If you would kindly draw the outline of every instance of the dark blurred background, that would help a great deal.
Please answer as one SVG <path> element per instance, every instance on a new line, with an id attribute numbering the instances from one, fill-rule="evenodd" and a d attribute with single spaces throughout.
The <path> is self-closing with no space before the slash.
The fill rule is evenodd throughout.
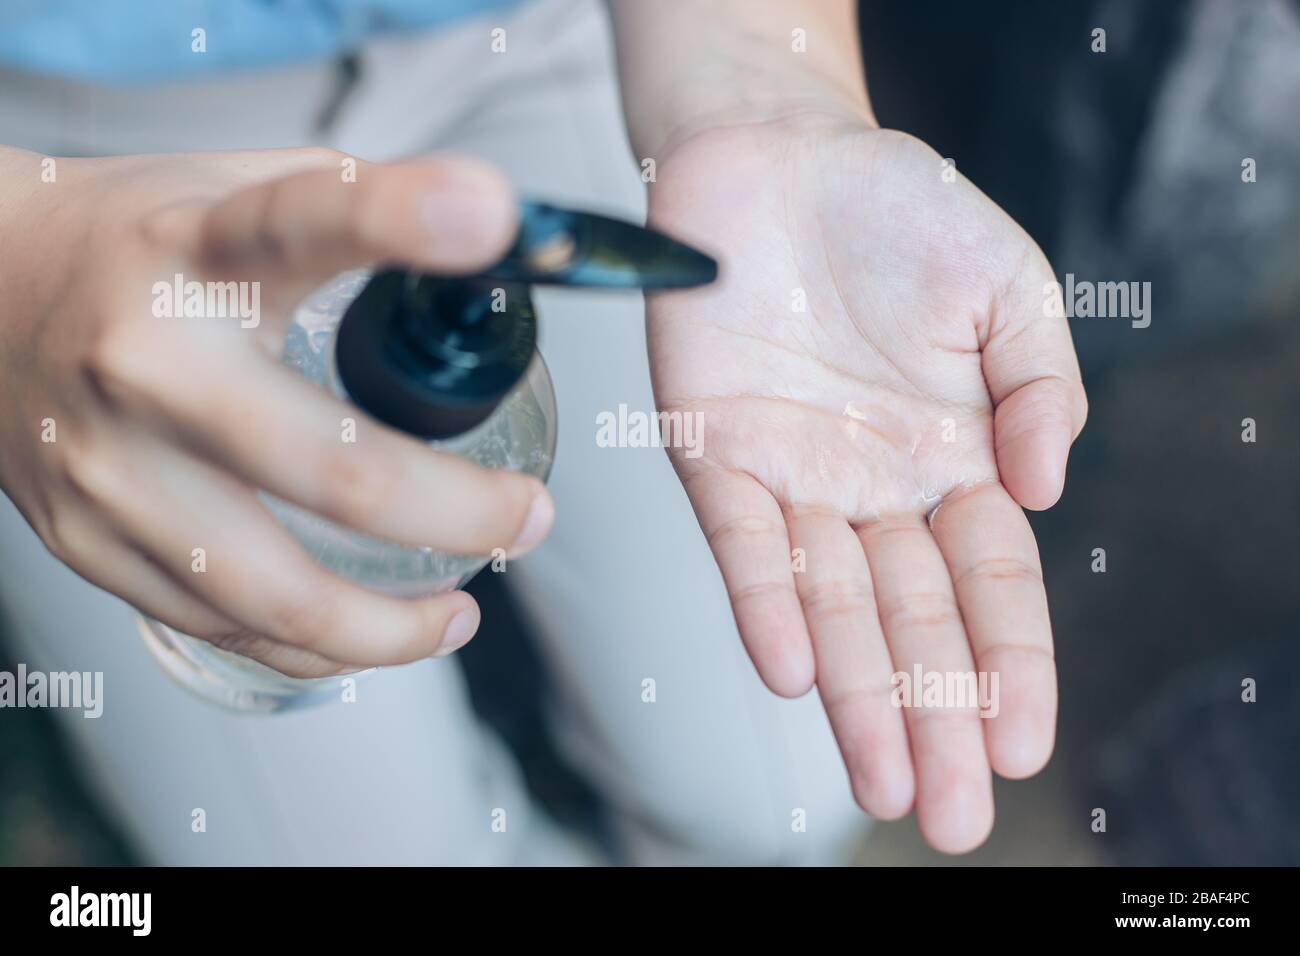
<path id="1" fill-rule="evenodd" d="M 1100 282 L 1151 282 L 1151 326 L 1139 330 L 1123 319 L 1077 318 L 1071 322 L 1091 400 L 1090 422 L 1074 450 L 1065 496 L 1057 508 L 1035 517 L 1056 634 L 1061 693 L 1058 751 L 1047 771 L 1030 782 L 998 783 L 999 821 L 986 847 L 957 861 L 925 849 L 911 821 L 878 826 L 858 856 L 862 863 L 1300 864 L 1300 327 L 1300 4 L 1293 0 L 1107 0 L 1066 3 L 863 2 L 862 32 L 872 98 L 882 124 L 912 132 L 930 143 L 1039 239 L 1060 276 Z M 80 787 L 45 711 L 8 712 L 0 732 L 0 864 L 130 862 L 130 852 Z M 487 607 L 484 636 L 463 653 L 477 706 L 517 750 L 533 790 L 562 818 L 600 834 L 600 806 L 540 734 L 539 667 L 496 576 L 482 574 L 471 589 Z M 1257 442 L 1241 441 L 1244 418 L 1257 422 Z M 1255 159 L 1258 181 L 1243 183 L 1241 163 Z M 1095 548 L 1106 549 L 1107 572 L 1092 572 Z M 1241 700 L 1246 677 L 1257 683 L 1257 702 Z M 1093 52 L 1093 29 L 1106 30 L 1106 52 Z M 1106 832 L 1091 829 L 1096 808 L 1106 810 Z"/>

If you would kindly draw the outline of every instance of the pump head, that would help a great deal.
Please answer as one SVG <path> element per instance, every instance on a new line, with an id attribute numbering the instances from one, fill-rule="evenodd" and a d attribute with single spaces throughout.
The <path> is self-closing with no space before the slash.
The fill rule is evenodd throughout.
<path id="1" fill-rule="evenodd" d="M 700 286 L 716 279 L 717 263 L 707 255 L 655 231 L 623 221 L 528 201 L 521 205 L 521 228 L 509 252 L 497 263 L 475 275 L 464 277 L 423 275 L 395 269 L 378 272 L 349 307 L 339 327 L 335 353 L 340 381 L 352 400 L 375 418 L 417 437 L 443 440 L 463 433 L 486 419 L 526 373 L 536 348 L 537 324 L 530 293 L 531 284 L 651 290 Z"/>

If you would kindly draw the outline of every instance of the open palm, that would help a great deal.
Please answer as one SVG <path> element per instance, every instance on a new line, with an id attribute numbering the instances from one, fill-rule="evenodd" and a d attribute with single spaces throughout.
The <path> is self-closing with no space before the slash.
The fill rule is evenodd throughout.
<path id="1" fill-rule="evenodd" d="M 676 449 L 673 459 L 725 578 L 743 641 L 767 685 L 791 697 L 817 685 L 863 809 L 893 819 L 916 807 L 921 831 L 936 848 L 957 853 L 982 843 L 992 824 L 991 772 L 1022 778 L 1042 768 L 1053 746 L 1057 694 L 1050 628 L 1035 539 L 1021 508 L 1047 508 L 1060 496 L 1069 446 L 1084 422 L 1086 404 L 1066 323 L 1050 305 L 1052 273 L 1040 250 L 1014 222 L 927 147 L 905 134 L 807 118 L 715 130 L 693 137 L 662 162 L 651 198 L 651 222 L 715 253 L 721 261 L 721 280 L 707 290 L 658 296 L 649 305 L 648 330 L 655 396 L 661 409 L 699 414 L 703 428 L 698 450 Z M 996 695 L 982 720 L 974 701 L 944 700 L 945 706 L 899 706 L 892 674 L 986 674 Z"/>

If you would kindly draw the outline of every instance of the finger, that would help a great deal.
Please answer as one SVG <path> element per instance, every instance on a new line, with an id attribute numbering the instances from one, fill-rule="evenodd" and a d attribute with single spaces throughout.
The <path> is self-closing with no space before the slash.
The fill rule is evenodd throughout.
<path id="1" fill-rule="evenodd" d="M 277 496 L 348 526 L 389 540 L 461 554 L 489 554 L 500 547 L 512 558 L 538 545 L 553 525 L 555 506 L 540 480 L 507 469 L 487 469 L 457 455 L 436 451 L 375 421 L 241 341 L 228 341 L 203 352 L 175 356 L 168 377 L 185 386 L 159 389 L 154 400 L 163 405 L 168 420 L 209 460 Z M 229 370 L 241 365 L 240 388 L 229 388 Z"/>
<path id="2" fill-rule="evenodd" d="M 265 637 L 236 626 L 216 633 L 197 633 L 186 631 L 182 633 L 208 642 L 224 651 L 252 659 L 286 676 L 301 679 L 314 679 L 352 673 L 362 668 L 334 660 L 308 650 Z"/>
<path id="3" fill-rule="evenodd" d="M 992 768 L 1004 777 L 1021 778 L 1035 774 L 1047 762 L 1053 748 L 1057 701 L 1056 676 L 1047 601 L 1035 539 L 1024 512 L 995 481 L 944 501 L 932 517 L 933 533 L 947 564 L 979 671 L 997 679 L 993 716 L 983 721 Z"/>
<path id="4" fill-rule="evenodd" d="M 250 493 L 233 495 L 213 508 L 210 494 L 201 499 L 209 502 L 203 520 L 196 522 L 188 535 L 158 534 L 153 540 L 155 560 L 166 564 L 176 578 L 192 573 L 195 590 L 229 615 L 246 633 L 240 639 L 262 636 L 352 666 L 381 666 L 407 663 L 463 646 L 479 627 L 479 612 L 472 598 L 456 590 L 428 598 L 394 598 L 370 591 L 328 572 L 311 560 Z M 195 542 L 203 542 L 205 567 L 196 574 L 192 558 Z"/>
<path id="5" fill-rule="evenodd" d="M 133 607 L 181 635 L 205 641 L 223 650 L 255 660 L 287 676 L 299 678 L 328 677 L 355 670 L 352 666 L 249 631 L 218 611 L 207 601 L 189 589 L 187 580 L 176 577 L 130 546 L 118 545 L 105 548 L 101 553 L 105 563 L 102 570 L 103 587 L 130 603 Z"/>
<path id="6" fill-rule="evenodd" d="M 290 677 L 309 679 L 333 676 L 357 670 L 350 665 L 251 632 L 222 615 L 201 599 L 192 594 L 188 597 L 212 613 L 198 619 L 160 606 L 147 598 L 142 602 L 129 601 L 135 608 L 179 635 L 204 641 L 222 650 L 249 658 Z M 183 582 L 175 580 L 149 562 L 162 577 L 175 588 L 183 590 Z M 115 588 L 113 592 L 125 597 L 125 591 Z M 156 590 L 157 585 L 150 582 L 150 591 Z"/>
<path id="7" fill-rule="evenodd" d="M 316 283 L 346 269 L 388 261 L 437 272 L 462 273 L 474 271 L 496 260 L 506 251 L 517 229 L 517 209 L 507 180 L 490 166 L 463 157 L 437 156 L 393 164 L 358 163 L 354 178 L 336 167 L 298 172 L 242 189 L 212 207 L 201 226 L 201 257 L 219 268 L 253 268 L 256 272 L 303 279 L 300 284 L 276 283 L 273 292 L 290 302 Z"/>
<path id="8" fill-rule="evenodd" d="M 907 516 L 874 522 L 859 529 L 875 587 L 880 618 L 895 668 L 910 681 L 911 700 L 903 699 L 904 711 L 916 774 L 918 826 L 930 845 L 944 852 L 963 853 L 979 845 L 987 836 L 993 821 L 991 782 L 977 702 L 941 699 L 938 706 L 924 696 L 927 679 L 954 683 L 975 671 L 945 562 L 923 518 Z M 918 666 L 922 677 L 919 687 L 915 678 Z"/>
<path id="9" fill-rule="evenodd" d="M 742 640 L 763 681 L 775 693 L 789 697 L 800 696 L 812 687 L 815 669 L 812 649 L 793 578 L 791 551 L 782 510 L 768 491 L 751 476 L 711 468 L 683 480 L 702 528 L 723 575 Z"/>
<path id="10" fill-rule="evenodd" d="M 786 516 L 791 545 L 805 554 L 805 569 L 793 576 L 814 647 L 817 687 L 850 776 L 855 799 L 865 811 L 880 819 L 897 819 L 910 811 L 914 796 L 914 776 L 901 709 L 891 706 L 893 665 L 880 625 L 867 561 L 857 537 L 842 515 L 793 511 Z"/>
<path id="11" fill-rule="evenodd" d="M 293 677 L 317 677 L 333 675 L 346 669 L 345 664 L 250 633 L 192 591 L 185 580 L 178 580 L 135 547 L 117 539 L 96 520 L 89 518 L 64 522 L 59 555 L 81 578 L 129 603 L 133 608 L 179 633 L 208 641 L 223 649 L 248 656 Z"/>
<path id="12" fill-rule="evenodd" d="M 1013 498 L 1024 507 L 1040 510 L 1054 505 L 1062 492 L 1069 447 L 1082 429 L 1087 416 L 1087 402 L 1068 326 L 1060 305 L 1060 291 L 1042 254 L 1034 249 L 1034 265 L 995 302 L 990 329 L 982 353 L 983 370 L 995 408 L 995 446 L 1001 479 Z"/>
<path id="13" fill-rule="evenodd" d="M 114 521 L 118 531 L 164 569 L 248 633 L 292 645 L 349 666 L 379 666 L 406 663 L 464 645 L 478 628 L 478 607 L 470 596 L 457 590 L 427 598 L 400 599 L 369 591 L 323 569 L 313 561 L 258 501 L 253 492 L 228 476 L 163 444 L 150 446 L 148 453 L 149 472 L 115 467 L 82 468 L 77 485 L 95 507 Z"/>
<path id="14" fill-rule="evenodd" d="M 52 552 L 86 581 L 120 598 L 138 610 L 184 632 L 218 632 L 236 627 L 231 620 L 176 582 L 144 554 L 120 541 L 94 518 L 87 517 L 83 519 L 64 520 L 61 525 L 61 539 Z"/>

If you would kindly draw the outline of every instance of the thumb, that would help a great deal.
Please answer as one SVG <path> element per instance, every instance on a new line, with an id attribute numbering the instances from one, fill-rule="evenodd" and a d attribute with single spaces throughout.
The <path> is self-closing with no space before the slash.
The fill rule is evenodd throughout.
<path id="1" fill-rule="evenodd" d="M 1021 506 L 1035 511 L 1052 507 L 1062 494 L 1069 450 L 1087 418 L 1087 402 L 1069 330 L 1060 301 L 1060 289 L 1040 251 L 1034 263 L 996 300 L 988 337 L 982 352 L 982 366 L 995 408 L 994 433 L 997 462 L 1002 483 Z"/>
<path id="2" fill-rule="evenodd" d="M 1033 510 L 1043 510 L 1054 505 L 1062 493 L 1069 450 L 1082 425 L 1083 414 L 1075 411 L 1082 399 L 1082 385 L 1048 375 L 1026 383 L 1015 390 L 997 406 L 994 424 L 997 461 L 1003 484 L 1014 499 L 1023 507 Z"/>
<path id="3" fill-rule="evenodd" d="M 340 164 L 284 176 L 241 190 L 214 205 L 201 224 L 200 249 L 204 261 L 221 270 L 238 269 L 272 278 L 275 293 L 295 296 L 343 270 L 382 263 L 403 265 L 427 271 L 453 274 L 473 272 L 501 258 L 517 231 L 517 207 L 509 184 L 496 169 L 474 160 L 444 155 L 393 164 L 356 163 L 354 177 L 341 172 Z"/>

